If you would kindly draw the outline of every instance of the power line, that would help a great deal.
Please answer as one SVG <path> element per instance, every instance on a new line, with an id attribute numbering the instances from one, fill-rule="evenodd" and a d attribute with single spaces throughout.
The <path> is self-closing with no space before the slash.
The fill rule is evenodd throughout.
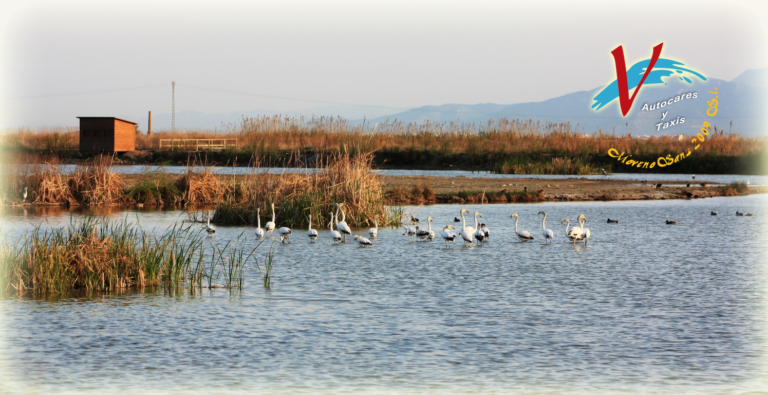
<path id="1" fill-rule="evenodd" d="M 1 100 L 15 100 L 28 99 L 43 98 L 58 97 L 73 96 L 82 95 L 99 94 L 108 93 L 129 91 L 146 89 L 159 88 L 168 86 L 164 84 L 162 85 L 156 85 L 146 86 L 127 88 L 120 88 L 103 90 L 78 92 L 64 93 L 41 95 L 25 96 L 6 98 L 0 99 Z"/>

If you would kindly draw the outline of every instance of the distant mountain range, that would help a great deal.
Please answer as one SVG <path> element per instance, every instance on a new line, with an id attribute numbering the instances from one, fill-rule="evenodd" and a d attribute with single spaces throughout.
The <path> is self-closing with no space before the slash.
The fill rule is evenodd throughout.
<path id="1" fill-rule="evenodd" d="M 671 78 L 666 86 L 643 86 L 635 101 L 631 111 L 627 117 L 622 117 L 617 102 L 613 102 L 598 112 L 591 109 L 593 98 L 603 87 L 587 91 L 575 92 L 545 101 L 504 105 L 488 103 L 471 105 L 449 104 L 438 106 L 425 106 L 371 120 L 380 122 L 395 119 L 405 122 L 453 122 L 458 121 L 484 124 L 490 119 L 500 118 L 515 119 L 531 119 L 544 122 L 569 122 L 582 132 L 591 134 L 599 130 L 620 134 L 649 135 L 661 135 L 688 134 L 700 127 L 705 120 L 721 129 L 747 135 L 768 136 L 768 127 L 764 124 L 768 92 L 768 67 L 757 70 L 748 70 L 730 82 L 709 77 L 706 81 L 695 81 L 691 85 Z M 645 103 L 650 105 L 690 92 L 697 92 L 697 98 L 683 100 L 653 111 L 641 111 Z M 655 125 L 661 122 L 661 113 L 668 111 L 665 121 L 683 116 L 686 122 L 658 131 Z M 715 96 L 706 92 L 716 89 L 718 93 L 718 111 L 715 117 L 706 116 L 707 102 Z"/>
<path id="2" fill-rule="evenodd" d="M 643 86 L 628 116 L 623 118 L 620 113 L 618 103 L 612 102 L 600 111 L 594 111 L 591 107 L 594 97 L 603 87 L 568 94 L 540 102 L 509 104 L 447 104 L 436 106 L 424 106 L 399 112 L 395 109 L 355 106 L 328 106 L 290 112 L 279 113 L 287 116 L 340 116 L 355 124 L 361 123 L 363 113 L 371 123 L 397 120 L 408 123 L 439 122 L 470 122 L 482 126 L 489 120 L 498 118 L 519 119 L 558 123 L 569 122 L 581 132 L 590 134 L 601 130 L 608 133 L 643 135 L 663 135 L 690 134 L 706 121 L 724 130 L 745 135 L 768 136 L 768 129 L 765 125 L 765 113 L 768 95 L 768 68 L 746 71 L 731 81 L 709 78 L 705 81 L 694 80 L 692 85 L 670 77 L 666 85 Z M 207 129 L 220 128 L 225 124 L 238 122 L 243 117 L 278 114 L 276 112 L 256 110 L 223 114 L 209 114 L 193 111 L 185 111 L 176 114 L 177 129 Z M 698 97 L 682 100 L 654 111 L 641 111 L 644 104 L 652 105 L 689 92 L 696 92 Z M 715 117 L 706 116 L 707 102 L 715 96 L 706 92 L 716 89 L 718 93 L 718 111 Z M 664 129 L 656 130 L 663 112 L 668 112 L 665 121 L 684 116 L 685 122 Z M 153 123 L 156 129 L 170 129 L 170 114 L 159 114 L 154 116 Z"/>

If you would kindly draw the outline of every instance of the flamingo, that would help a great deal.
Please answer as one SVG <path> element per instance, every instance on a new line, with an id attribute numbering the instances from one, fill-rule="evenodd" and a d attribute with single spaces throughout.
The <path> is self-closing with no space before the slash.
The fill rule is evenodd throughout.
<path id="1" fill-rule="evenodd" d="M 334 219 L 334 213 L 331 211 L 329 214 L 331 218 L 329 225 L 331 232 L 332 239 L 334 243 L 341 242 L 342 240 L 342 235 L 337 231 L 333 229 Z"/>
<path id="2" fill-rule="evenodd" d="M 358 242 L 361 246 L 362 247 L 368 246 L 372 246 L 373 245 L 371 241 L 369 239 L 356 235 L 355 237 L 354 235 L 354 240 Z"/>
<path id="3" fill-rule="evenodd" d="M 407 235 L 410 241 L 413 241 L 413 236 L 416 235 L 416 234 L 418 230 L 418 226 L 414 227 L 413 226 L 403 225 L 405 231 L 402 235 Z"/>
<path id="4" fill-rule="evenodd" d="M 566 233 L 566 237 L 573 241 L 575 243 L 574 244 L 581 239 L 582 233 L 581 228 L 579 227 L 573 227 L 569 232 L 570 222 L 568 219 L 564 219 L 561 223 L 562 224 L 567 224 L 566 227 L 565 231 Z"/>
<path id="5" fill-rule="evenodd" d="M 377 236 L 378 230 L 377 217 L 374 217 L 374 223 L 375 227 L 368 230 L 369 235 L 373 238 L 376 238 Z"/>
<path id="6" fill-rule="evenodd" d="M 257 239 L 262 239 L 265 235 L 264 229 L 261 228 L 260 223 L 260 208 L 257 208 L 257 227 L 254 232 Z"/>
<path id="7" fill-rule="evenodd" d="M 445 242 L 447 248 L 449 242 L 453 242 L 454 241 L 456 237 L 455 233 L 449 230 L 450 229 L 456 229 L 452 225 L 448 225 L 442 230 L 441 235 Z"/>
<path id="8" fill-rule="evenodd" d="M 473 234 L 475 233 L 475 229 L 472 227 L 467 227 L 466 222 L 464 217 L 464 213 L 469 213 L 469 211 L 465 209 L 461 209 L 460 213 L 462 225 L 462 229 L 459 234 L 464 241 L 471 244 L 473 241 Z"/>
<path id="9" fill-rule="evenodd" d="M 539 215 L 543 214 L 542 225 L 542 230 L 543 228 L 542 235 L 546 241 L 544 242 L 550 242 L 554 237 L 554 233 L 551 229 L 546 229 L 545 225 L 545 221 L 548 214 L 544 211 L 542 211 L 537 214 Z"/>
<path id="10" fill-rule="evenodd" d="M 534 240 L 534 238 L 529 232 L 524 230 L 522 231 L 518 231 L 518 221 L 519 217 L 517 213 L 515 213 L 511 215 L 511 217 L 515 217 L 515 232 L 518 238 L 523 241 Z"/>
<path id="11" fill-rule="evenodd" d="M 428 217 L 428 230 L 420 230 L 416 226 L 417 231 L 416 232 L 416 236 L 420 238 L 422 240 L 433 240 L 435 235 L 435 234 L 431 227 L 431 222 L 433 219 L 432 217 Z"/>
<path id="12" fill-rule="evenodd" d="M 272 214 L 272 219 L 271 221 L 266 223 L 265 228 L 267 233 L 271 235 L 275 228 L 275 219 L 276 221 L 275 214 L 274 203 L 271 204 Z"/>
<path id="13" fill-rule="evenodd" d="M 345 213 L 341 207 L 344 203 L 336 203 L 336 214 L 335 214 L 337 222 L 336 221 L 336 226 L 339 232 L 341 232 L 343 238 L 343 242 L 346 242 L 346 235 L 352 235 L 351 229 L 345 221 Z M 338 221 L 338 214 L 341 210 L 342 217 L 341 221 Z"/>
<path id="14" fill-rule="evenodd" d="M 212 225 L 210 223 L 211 212 L 209 211 L 208 210 L 207 217 L 207 222 L 206 231 L 209 235 L 213 235 L 216 231 L 215 227 Z"/>
<path id="15" fill-rule="evenodd" d="M 280 236 L 281 243 L 285 243 L 288 239 L 291 234 L 292 234 L 292 230 L 290 228 L 286 227 L 282 227 L 278 229 Z"/>
<path id="16" fill-rule="evenodd" d="M 481 225 L 481 229 L 484 233 L 485 241 L 489 241 L 490 235 L 489 229 L 485 226 L 487 225 L 483 223 Z"/>
<path id="17" fill-rule="evenodd" d="M 313 229 L 312 228 L 312 218 L 310 213 L 309 215 L 308 235 L 308 236 L 311 241 L 316 241 L 318 234 L 317 230 Z"/>
<path id="18" fill-rule="evenodd" d="M 23 202 L 24 204 L 28 195 L 28 187 L 25 186 L 24 191 L 22 196 L 23 198 Z"/>
<path id="19" fill-rule="evenodd" d="M 585 224 L 587 220 L 584 214 L 580 214 L 578 218 L 576 219 L 578 220 L 582 230 L 582 237 L 581 237 L 585 244 L 586 246 L 589 237 L 591 236 L 591 233 L 589 229 L 585 227 Z"/>

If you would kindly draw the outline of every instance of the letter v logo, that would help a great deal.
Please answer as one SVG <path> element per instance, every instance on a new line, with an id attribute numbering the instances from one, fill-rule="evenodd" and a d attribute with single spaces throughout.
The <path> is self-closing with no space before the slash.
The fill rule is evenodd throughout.
<path id="1" fill-rule="evenodd" d="M 630 109 L 638 93 L 646 78 L 649 74 L 659 58 L 662 50 L 663 42 L 653 48 L 653 54 L 649 64 L 645 71 L 643 76 L 636 88 L 630 99 L 629 94 L 626 65 L 622 46 L 619 46 L 611 52 L 614 57 L 617 75 L 618 93 L 620 105 L 623 116 L 626 116 Z"/>

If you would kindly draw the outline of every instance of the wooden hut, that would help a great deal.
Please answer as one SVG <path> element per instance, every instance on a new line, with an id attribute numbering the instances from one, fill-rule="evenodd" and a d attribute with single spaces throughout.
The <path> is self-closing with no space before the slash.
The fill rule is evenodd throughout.
<path id="1" fill-rule="evenodd" d="M 115 117 L 77 117 L 80 121 L 80 142 L 79 146 L 81 152 L 125 152 L 135 150 L 136 138 L 136 124 L 138 123 Z"/>

